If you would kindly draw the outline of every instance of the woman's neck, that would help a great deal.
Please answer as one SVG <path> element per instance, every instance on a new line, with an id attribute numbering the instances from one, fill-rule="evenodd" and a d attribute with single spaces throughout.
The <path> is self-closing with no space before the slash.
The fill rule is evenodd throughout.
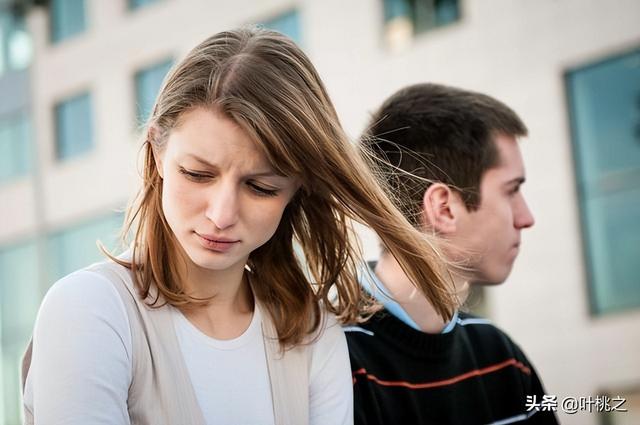
<path id="1" fill-rule="evenodd" d="M 188 264 L 185 273 L 181 273 L 185 292 L 195 298 L 211 298 L 205 305 L 180 307 L 180 309 L 188 320 L 192 322 L 197 328 L 207 335 L 217 339 L 231 339 L 239 336 L 248 328 L 253 314 L 254 306 L 253 294 L 246 276 L 243 264 L 223 270 L 210 270 L 199 267 L 187 259 Z"/>

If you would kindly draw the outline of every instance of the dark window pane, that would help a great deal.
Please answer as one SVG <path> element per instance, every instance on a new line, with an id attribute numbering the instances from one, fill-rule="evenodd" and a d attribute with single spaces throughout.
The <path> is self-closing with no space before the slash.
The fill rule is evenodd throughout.
<path id="1" fill-rule="evenodd" d="M 89 94 L 84 94 L 64 101 L 57 105 L 55 110 L 57 154 L 58 159 L 65 159 L 76 156 L 91 150 L 93 143 L 93 127 L 92 122 L 91 99 Z"/>
<path id="2" fill-rule="evenodd" d="M 54 42 L 58 42 L 80 33 L 84 32 L 86 23 L 85 20 L 85 0 L 52 0 L 50 6 L 51 35 Z"/>
<path id="3" fill-rule="evenodd" d="M 585 251 L 589 270 L 593 311 L 599 313 L 640 306 L 640 224 L 637 219 L 640 215 L 640 51 L 635 51 L 569 72 L 566 78 L 572 125 L 572 132 L 583 227 L 585 238 Z"/>
<path id="4" fill-rule="evenodd" d="M 447 25 L 457 21 L 460 17 L 459 0 L 383 0 L 385 22 L 401 19 L 410 23 L 413 28 L 413 33 L 420 33 L 441 26 Z"/>
<path id="5" fill-rule="evenodd" d="M 27 114 L 19 114 L 5 118 L 0 118 L 0 181 L 24 175 L 29 171 L 30 161 L 30 123 Z"/>
<path id="6" fill-rule="evenodd" d="M 157 96 L 162 84 L 164 78 L 170 69 L 173 63 L 171 60 L 168 60 L 141 70 L 135 74 L 136 104 L 136 118 L 139 126 L 144 124 L 150 115 Z"/>
<path id="7" fill-rule="evenodd" d="M 129 0 L 129 8 L 133 10 L 138 8 L 152 4 L 157 2 L 161 0 Z"/>

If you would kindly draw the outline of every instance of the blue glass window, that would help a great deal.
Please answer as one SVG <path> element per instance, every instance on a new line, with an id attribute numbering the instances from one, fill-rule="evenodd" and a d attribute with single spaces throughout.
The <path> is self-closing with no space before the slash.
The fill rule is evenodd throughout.
<path id="1" fill-rule="evenodd" d="M 263 27 L 275 30 L 290 37 L 294 41 L 299 44 L 301 43 L 301 32 L 299 14 L 296 9 L 287 12 L 262 23 Z"/>
<path id="2" fill-rule="evenodd" d="M 50 7 L 51 39 L 55 42 L 59 42 L 85 31 L 86 27 L 85 4 L 85 0 L 51 0 Z"/>
<path id="3" fill-rule="evenodd" d="M 458 0 L 383 0 L 385 23 L 397 19 L 407 20 L 412 26 L 414 33 L 420 33 L 438 27 L 450 24 L 456 21 L 460 18 L 460 8 Z"/>
<path id="4" fill-rule="evenodd" d="M 0 406 L 4 407 L 0 412 L 0 422 L 6 424 L 21 424 L 21 404 L 19 374 L 20 361 L 29 339 L 41 297 L 41 291 L 39 285 L 39 268 L 36 244 L 31 242 L 0 248 Z"/>
<path id="5" fill-rule="evenodd" d="M 592 311 L 597 314 L 640 306 L 640 223 L 638 219 L 640 215 L 640 49 L 571 71 L 566 74 L 566 81 L 572 128 L 573 147 L 576 166 L 576 174 L 589 279 Z"/>
<path id="6" fill-rule="evenodd" d="M 14 14 L 4 11 L 0 11 L 0 75 L 10 70 L 22 70 L 28 67 L 31 63 L 33 51 L 32 48 L 31 38 L 26 28 L 25 23 L 23 18 Z"/>
<path id="7" fill-rule="evenodd" d="M 96 243 L 99 239 L 107 249 L 115 249 L 118 245 L 119 233 L 123 220 L 122 214 L 112 214 L 102 217 L 53 234 L 47 240 L 47 282 L 51 283 L 72 272 L 105 258 L 97 247 Z"/>
<path id="8" fill-rule="evenodd" d="M 161 0 L 129 0 L 128 3 L 131 10 L 137 9 L 151 4 L 156 3 Z"/>
<path id="9" fill-rule="evenodd" d="M 173 63 L 173 60 L 167 60 L 144 69 L 137 72 L 135 76 L 136 104 L 136 117 L 138 125 L 142 126 L 146 121 L 150 115 L 165 76 L 169 71 Z"/>
<path id="10" fill-rule="evenodd" d="M 93 121 L 91 105 L 91 98 L 89 94 L 83 94 L 66 100 L 58 104 L 55 109 L 56 135 L 56 154 L 58 159 L 67 159 L 84 153 L 92 149 L 93 143 Z"/>
<path id="11" fill-rule="evenodd" d="M 21 113 L 16 115 L 7 117 L 0 117 L 0 182 L 24 175 L 29 171 L 31 161 L 30 160 L 30 124 L 27 114 Z"/>

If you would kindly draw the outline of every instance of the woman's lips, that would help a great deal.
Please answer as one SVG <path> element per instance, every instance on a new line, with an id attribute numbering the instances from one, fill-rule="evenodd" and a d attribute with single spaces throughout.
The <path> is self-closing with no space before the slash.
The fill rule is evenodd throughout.
<path id="1" fill-rule="evenodd" d="M 241 241 L 224 237 L 220 237 L 213 235 L 204 235 L 196 233 L 201 243 L 205 248 L 218 252 L 225 252 L 231 249 L 231 248 Z"/>

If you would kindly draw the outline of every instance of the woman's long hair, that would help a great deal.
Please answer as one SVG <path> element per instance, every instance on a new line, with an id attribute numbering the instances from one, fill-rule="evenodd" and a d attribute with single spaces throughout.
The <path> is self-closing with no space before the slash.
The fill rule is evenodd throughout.
<path id="1" fill-rule="evenodd" d="M 190 297 L 184 291 L 177 261 L 185 260 L 162 211 L 162 182 L 155 164 L 154 153 L 162 150 L 170 132 L 178 123 L 183 113 L 196 107 L 206 107 L 221 113 L 241 127 L 265 153 L 274 169 L 284 175 L 297 177 L 302 185 L 285 210 L 277 231 L 269 241 L 251 253 L 249 258 L 254 294 L 267 309 L 275 324 L 281 345 L 285 347 L 301 343 L 307 335 L 317 330 L 321 321 L 320 303 L 336 314 L 345 323 L 357 321 L 374 310 L 374 303 L 361 289 L 357 277 L 362 255 L 351 226 L 353 220 L 366 224 L 374 230 L 417 287 L 424 293 L 443 318 L 450 318 L 457 303 L 445 277 L 444 261 L 424 234 L 413 228 L 388 198 L 371 168 L 372 164 L 346 136 L 324 86 L 309 59 L 290 39 L 276 32 L 258 28 L 246 28 L 216 34 L 195 47 L 168 75 L 159 94 L 147 127 L 144 149 L 143 185 L 127 216 L 123 233 L 133 232 L 132 257 L 130 261 L 118 261 L 131 269 L 141 297 L 148 298 L 152 287 L 159 291 L 148 303 L 155 306 L 160 300 L 176 306 L 196 305 L 207 301 Z M 304 255 L 308 269 L 299 260 L 294 247 L 296 240 Z"/>

